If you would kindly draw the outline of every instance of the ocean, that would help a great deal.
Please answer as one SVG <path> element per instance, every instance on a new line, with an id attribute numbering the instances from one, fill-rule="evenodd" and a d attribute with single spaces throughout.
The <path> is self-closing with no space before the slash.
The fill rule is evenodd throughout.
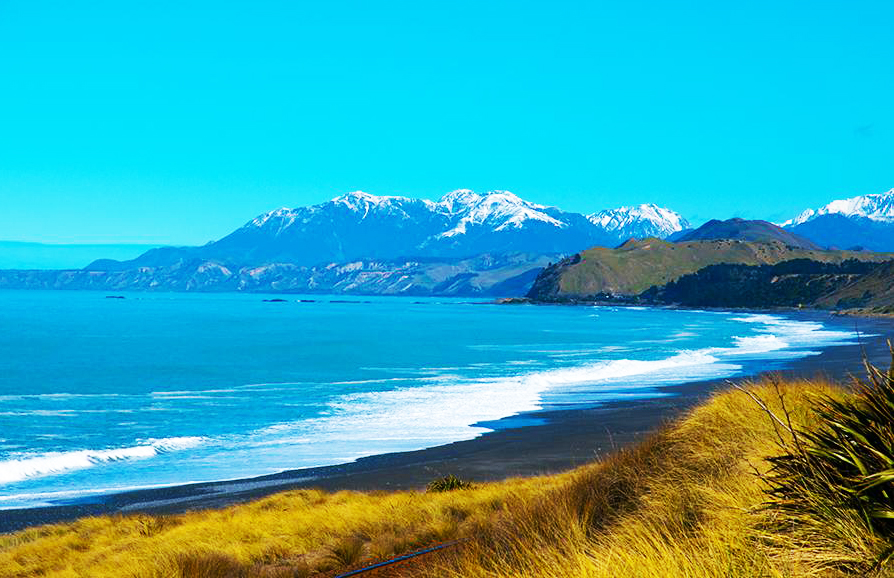
<path id="1" fill-rule="evenodd" d="M 250 477 L 293 469 L 350 462 L 362 456 L 424 448 L 476 437 L 493 429 L 537 422 L 536 410 L 587 407 L 611 401 L 670 395 L 662 386 L 771 370 L 831 346 L 853 343 L 857 335 L 796 316 L 626 307 L 505 306 L 470 299 L 222 294 L 129 293 L 118 299 L 96 292 L 0 291 L 0 509 L 56 505 L 124 490 Z"/>

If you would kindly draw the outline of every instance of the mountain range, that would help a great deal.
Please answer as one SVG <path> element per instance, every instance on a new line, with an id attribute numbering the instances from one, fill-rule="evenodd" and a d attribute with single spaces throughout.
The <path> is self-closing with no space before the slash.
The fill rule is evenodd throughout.
<path id="1" fill-rule="evenodd" d="M 507 191 L 494 191 L 482 194 L 458 189 L 434 201 L 351 192 L 314 206 L 275 209 L 257 217 L 221 239 L 199 247 L 160 247 L 126 261 L 98 259 L 79 271 L 7 271 L 0 273 L 0 287 L 126 290 L 235 291 L 429 295 L 523 295 L 543 267 L 567 254 L 595 245 L 615 246 L 630 237 L 665 236 L 689 227 L 688 222 L 673 211 L 650 204 L 619 208 L 586 215 L 528 202 Z"/>
<path id="2" fill-rule="evenodd" d="M 688 223 L 678 213 L 652 205 L 624 207 L 587 216 L 528 202 L 509 192 L 497 191 L 481 194 L 468 190 L 458 190 L 444 195 L 438 202 L 395 196 L 377 196 L 358 191 L 343 195 L 321 204 L 293 209 L 281 208 L 256 217 L 237 230 L 219 240 L 200 247 L 167 247 L 149 251 L 134 260 L 119 262 L 101 260 L 90 264 L 87 269 L 104 271 L 163 266 L 193 259 L 211 260 L 232 267 L 286 263 L 302 266 L 349 262 L 360 259 L 461 259 L 483 254 L 527 253 L 546 254 L 566 254 L 594 245 L 615 246 L 629 237 L 667 235 L 687 227 Z"/>

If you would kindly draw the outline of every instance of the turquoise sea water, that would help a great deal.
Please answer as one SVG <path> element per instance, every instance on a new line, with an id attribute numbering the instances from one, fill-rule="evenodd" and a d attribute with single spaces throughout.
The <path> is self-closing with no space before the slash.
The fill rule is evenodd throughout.
<path id="1" fill-rule="evenodd" d="M 661 385 L 734 375 L 779 364 L 855 339 L 853 334 L 778 315 L 626 308 L 503 306 L 452 299 L 312 297 L 286 296 L 287 302 L 263 302 L 264 296 L 236 294 L 127 294 L 125 299 L 107 299 L 104 293 L 0 291 L 0 509 L 41 505 L 125 489 L 248 477 L 297 468 L 342 463 L 367 455 L 428 447 L 481 435 L 498 419 L 539 409 L 584 406 L 611 400 L 658 396 Z"/>

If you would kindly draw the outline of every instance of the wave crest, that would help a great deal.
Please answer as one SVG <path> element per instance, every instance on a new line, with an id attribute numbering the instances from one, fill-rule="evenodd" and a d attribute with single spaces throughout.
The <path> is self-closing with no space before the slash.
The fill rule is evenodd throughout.
<path id="1" fill-rule="evenodd" d="M 150 439 L 141 444 L 129 447 L 97 450 L 79 450 L 63 452 L 51 452 L 12 460 L 0 461 L 0 483 L 13 483 L 28 479 L 53 475 L 94 467 L 103 464 L 130 460 L 150 458 L 160 454 L 192 448 L 203 443 L 204 437 L 172 437 L 170 438 Z"/>

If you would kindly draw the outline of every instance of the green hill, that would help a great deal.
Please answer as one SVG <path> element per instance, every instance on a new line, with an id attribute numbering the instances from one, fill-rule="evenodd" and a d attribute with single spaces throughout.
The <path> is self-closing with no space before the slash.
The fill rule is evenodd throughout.
<path id="1" fill-rule="evenodd" d="M 614 249 L 596 247 L 582 252 L 548 267 L 539 275 L 528 295 L 532 299 L 539 301 L 558 301 L 597 296 L 631 296 L 638 295 L 653 286 L 661 286 L 708 266 L 722 263 L 752 265 L 774 264 L 795 259 L 806 259 L 826 263 L 839 263 L 848 259 L 877 262 L 893 259 L 894 255 L 853 251 L 827 251 L 795 248 L 779 241 L 761 242 L 734 240 L 705 240 L 673 243 L 653 238 L 641 240 L 631 240 Z"/>

